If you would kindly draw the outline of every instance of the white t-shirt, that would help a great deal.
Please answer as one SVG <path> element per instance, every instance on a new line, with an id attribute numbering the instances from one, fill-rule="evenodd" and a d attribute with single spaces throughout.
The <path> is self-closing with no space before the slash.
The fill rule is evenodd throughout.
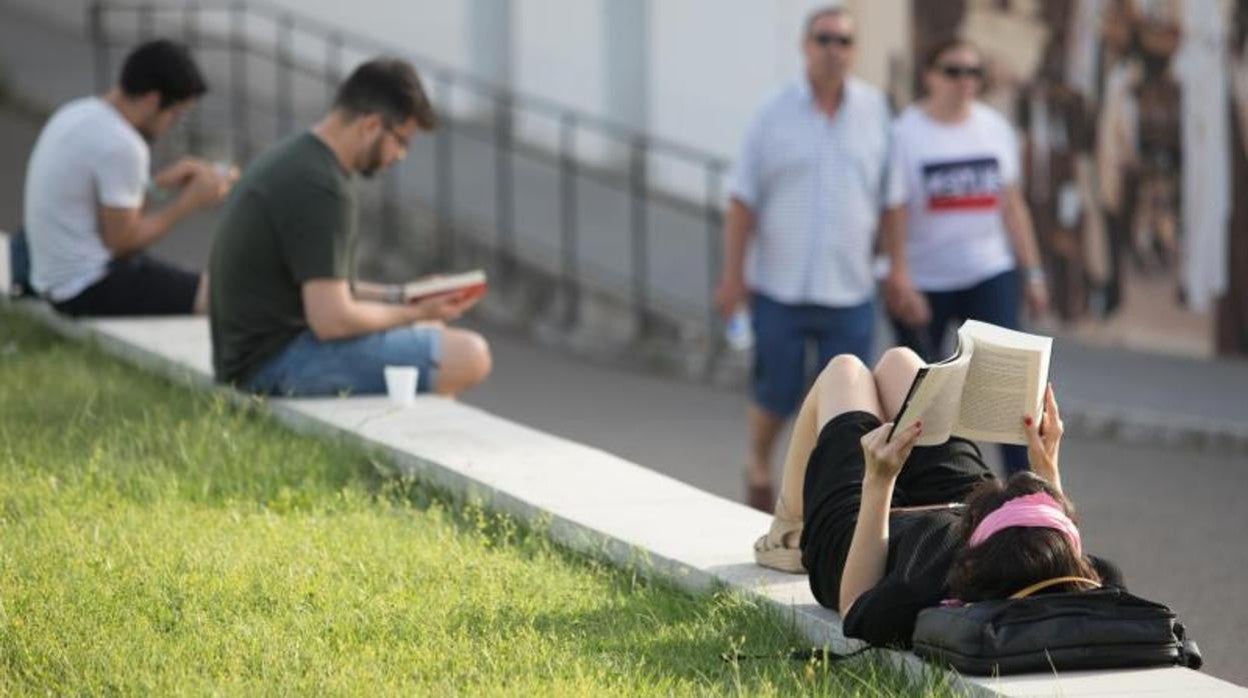
<path id="1" fill-rule="evenodd" d="M 30 247 L 32 286 L 55 301 L 69 300 L 103 277 L 112 256 L 102 242 L 98 221 L 98 207 L 141 208 L 149 176 L 150 148 L 137 130 L 103 99 L 90 96 L 72 101 L 57 110 L 40 133 L 27 166 L 24 205 L 24 224 Z"/>
<path id="2" fill-rule="evenodd" d="M 1017 183 L 1019 176 L 1019 153 L 1016 135 L 1007 120 L 989 107 L 975 103 L 968 119 L 958 124 L 944 124 L 931 119 L 919 106 L 908 107 L 893 123 L 890 177 L 896 178 L 887 189 L 889 207 L 907 205 L 907 257 L 912 278 L 919 290 L 938 291 L 964 289 L 1015 267 L 1015 260 L 1003 215 L 1005 187 Z"/>

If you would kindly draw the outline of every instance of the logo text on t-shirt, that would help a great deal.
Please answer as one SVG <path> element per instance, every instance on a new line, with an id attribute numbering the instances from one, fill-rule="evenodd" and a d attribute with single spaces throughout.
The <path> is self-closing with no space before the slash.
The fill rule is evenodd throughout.
<path id="1" fill-rule="evenodd" d="M 928 211 L 983 211 L 996 209 L 1004 186 L 997 157 L 978 157 L 980 158 L 925 163 L 922 168 L 923 184 L 928 204 Z"/>

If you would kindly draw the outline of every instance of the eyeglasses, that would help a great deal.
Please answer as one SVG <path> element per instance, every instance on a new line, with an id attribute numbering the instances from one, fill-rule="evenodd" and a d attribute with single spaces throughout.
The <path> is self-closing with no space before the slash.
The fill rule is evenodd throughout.
<path id="1" fill-rule="evenodd" d="M 822 47 L 826 47 L 831 44 L 835 43 L 842 47 L 849 47 L 853 45 L 854 41 L 854 36 L 847 34 L 828 33 L 820 33 L 812 35 L 811 39 L 817 44 Z"/>
<path id="2" fill-rule="evenodd" d="M 940 65 L 940 72 L 946 77 L 950 79 L 958 79 L 964 77 L 980 80 L 984 79 L 984 69 L 980 66 L 974 66 L 950 64 Z"/>
<path id="3" fill-rule="evenodd" d="M 409 148 L 409 137 L 406 137 L 397 130 L 397 127 L 391 124 L 383 122 L 383 127 L 387 133 L 394 137 L 399 146 L 405 151 Z"/>

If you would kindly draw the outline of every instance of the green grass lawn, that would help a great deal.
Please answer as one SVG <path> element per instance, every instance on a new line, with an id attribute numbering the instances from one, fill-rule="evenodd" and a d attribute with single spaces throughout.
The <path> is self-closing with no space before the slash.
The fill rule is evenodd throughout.
<path id="1" fill-rule="evenodd" d="M 130 368 L 87 346 L 62 341 L 19 315 L 0 309 L 0 694 L 336 693 L 628 694 L 949 693 L 935 675 L 916 686 L 875 659 L 828 665 L 781 660 L 721 661 L 722 652 L 780 653 L 803 642 L 781 616 L 729 592 L 697 597 L 553 545 L 543 533 L 430 491 L 416 483 L 381 477 L 370 453 L 290 433 L 258 409 L 242 409 Z"/>

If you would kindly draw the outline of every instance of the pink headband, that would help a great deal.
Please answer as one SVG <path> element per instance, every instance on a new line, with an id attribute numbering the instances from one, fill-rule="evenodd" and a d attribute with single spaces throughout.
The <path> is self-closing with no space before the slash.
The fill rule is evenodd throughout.
<path id="1" fill-rule="evenodd" d="M 1065 534 L 1077 555 L 1081 555 L 1081 537 L 1075 524 L 1065 513 L 1063 507 L 1047 493 L 1040 492 L 1017 497 L 1008 501 L 985 517 L 974 530 L 967 545 L 974 547 L 981 544 L 995 533 L 1011 527 L 1040 527 L 1053 529 Z"/>

